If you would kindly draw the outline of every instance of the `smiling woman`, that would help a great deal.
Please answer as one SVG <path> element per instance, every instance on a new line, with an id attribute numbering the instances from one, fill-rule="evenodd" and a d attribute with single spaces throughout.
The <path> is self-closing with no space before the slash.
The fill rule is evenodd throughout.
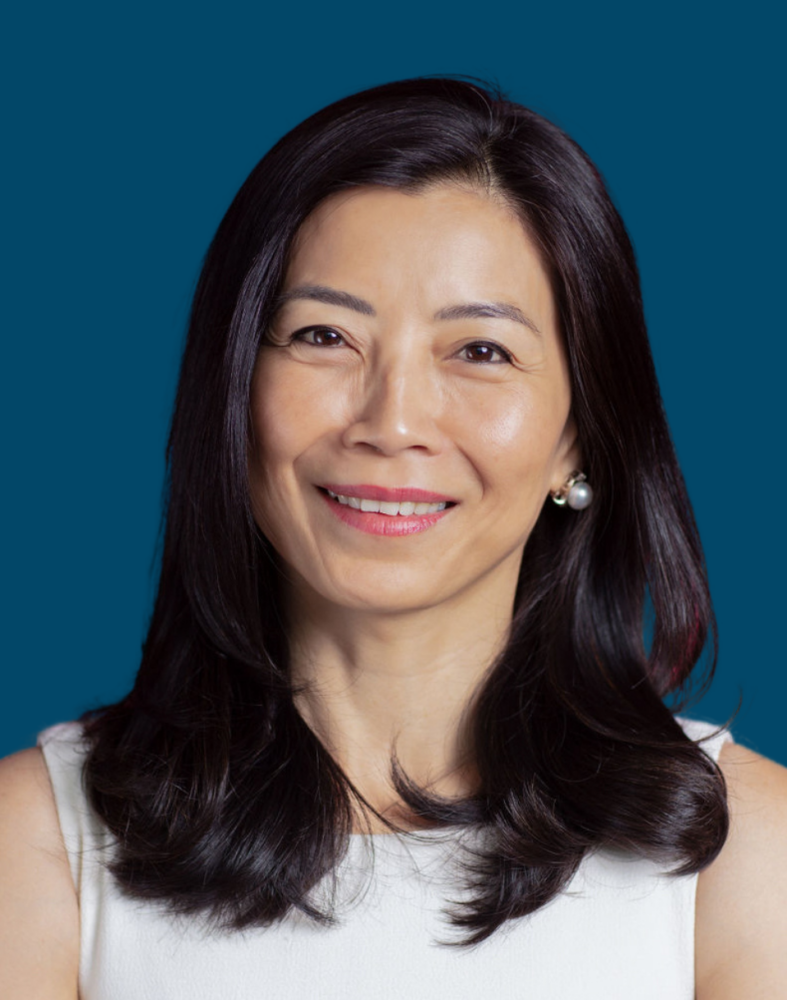
<path id="1" fill-rule="evenodd" d="M 784 996 L 787 875 L 785 771 L 735 746 L 723 732 L 675 716 L 673 708 L 715 632 L 702 552 L 655 383 L 632 247 L 595 167 L 569 138 L 539 116 L 473 83 L 432 78 L 387 85 L 332 104 L 284 137 L 256 167 L 228 211 L 207 256 L 192 311 L 169 446 L 170 493 L 158 596 L 135 687 L 122 702 L 42 733 L 41 745 L 0 766 L 0 983 L 4 996 L 129 1000 L 163 997 L 478 997 L 718 999 Z M 647 606 L 654 614 L 651 642 L 643 640 Z"/>
<path id="2" fill-rule="evenodd" d="M 257 522 L 287 566 L 298 608 L 307 600 L 302 588 L 319 593 L 329 618 L 341 607 L 410 611 L 458 600 L 482 602 L 495 626 L 509 617 L 524 547 L 549 491 L 557 491 L 580 461 L 570 411 L 570 382 L 550 285 L 537 252 L 516 215 L 503 199 L 456 185 L 437 184 L 417 193 L 369 187 L 329 198 L 305 222 L 287 270 L 282 304 L 258 357 L 252 389 L 251 488 Z M 415 512 L 416 502 L 439 509 Z"/>

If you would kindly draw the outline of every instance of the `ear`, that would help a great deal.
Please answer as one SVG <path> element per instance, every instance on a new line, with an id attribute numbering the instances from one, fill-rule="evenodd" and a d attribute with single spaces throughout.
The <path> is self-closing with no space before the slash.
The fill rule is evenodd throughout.
<path id="1" fill-rule="evenodd" d="M 573 416 L 569 416 L 565 426 L 556 450 L 552 476 L 550 484 L 550 493 L 561 489 L 572 472 L 577 471 L 582 471 L 583 465 L 583 459 L 582 450 L 579 443 L 577 429 Z"/>

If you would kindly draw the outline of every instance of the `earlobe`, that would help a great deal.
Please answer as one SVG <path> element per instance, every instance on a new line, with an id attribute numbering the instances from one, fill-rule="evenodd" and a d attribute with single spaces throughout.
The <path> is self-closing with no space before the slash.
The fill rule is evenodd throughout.
<path id="1" fill-rule="evenodd" d="M 593 491 L 584 473 L 579 470 L 574 470 L 570 474 L 563 485 L 557 490 L 550 491 L 551 498 L 556 505 L 561 506 L 567 505 L 575 510 L 582 510 L 589 506 L 593 499 Z"/>
<path id="2" fill-rule="evenodd" d="M 579 443 L 577 428 L 572 416 L 568 418 L 562 437 L 562 452 L 560 466 L 565 471 L 561 480 L 550 488 L 550 497 L 557 506 L 568 506 L 576 510 L 582 510 L 589 506 L 593 498 L 593 491 L 582 468 L 583 462 L 582 450 Z"/>

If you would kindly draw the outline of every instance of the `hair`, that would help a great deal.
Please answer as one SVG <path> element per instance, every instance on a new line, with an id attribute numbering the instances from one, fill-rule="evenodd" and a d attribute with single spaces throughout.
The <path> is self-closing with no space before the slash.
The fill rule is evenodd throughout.
<path id="1" fill-rule="evenodd" d="M 163 901 L 176 913 L 203 913 L 227 929 L 269 925 L 295 909 L 326 922 L 336 915 L 315 900 L 315 889 L 343 858 L 360 796 L 294 707 L 277 557 L 253 520 L 247 475 L 250 381 L 282 284 L 293 239 L 309 214 L 332 193 L 371 184 L 413 192 L 436 183 L 460 183 L 495 191 L 516 209 L 548 267 L 570 368 L 573 414 L 595 503 L 574 516 L 546 502 L 524 550 L 509 643 L 483 681 L 471 711 L 472 745 L 481 788 L 465 800 L 440 800 L 415 786 L 393 766 L 398 792 L 426 822 L 476 828 L 484 834 L 466 862 L 466 901 L 451 911 L 466 944 L 483 940 L 506 920 L 536 911 L 565 887 L 588 850 L 606 846 L 653 858 L 677 874 L 695 873 L 714 858 L 725 840 L 728 822 L 724 781 L 716 765 L 683 731 L 673 711 L 701 659 L 709 679 L 715 662 L 715 627 L 700 542 L 664 414 L 645 328 L 636 262 L 627 233 L 598 172 L 583 151 L 555 125 L 490 88 L 463 79 L 426 78 L 391 83 L 345 98 L 316 113 L 283 137 L 256 166 L 233 201 L 208 251 L 193 302 L 168 448 L 168 488 L 158 592 L 135 685 L 123 701 L 86 715 L 86 782 L 91 801 L 117 840 L 110 868 L 124 890 L 136 898 Z"/>

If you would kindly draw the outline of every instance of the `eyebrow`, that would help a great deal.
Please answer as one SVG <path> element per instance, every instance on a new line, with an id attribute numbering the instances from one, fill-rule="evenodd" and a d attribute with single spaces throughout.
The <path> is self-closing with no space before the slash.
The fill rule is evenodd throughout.
<path id="1" fill-rule="evenodd" d="M 502 318 L 511 320 L 525 326 L 541 337 L 541 332 L 534 322 L 527 317 L 518 307 L 504 302 L 474 302 L 470 303 L 454 305 L 441 309 L 434 318 L 441 320 L 471 319 L 478 318 Z"/>
<path id="2" fill-rule="evenodd" d="M 531 320 L 516 306 L 503 302 L 472 302 L 448 306 L 438 311 L 435 315 L 436 320 L 454 320 L 484 318 L 502 318 L 522 324 L 540 337 L 541 332 L 535 323 Z M 373 306 L 365 300 L 344 291 L 321 285 L 308 284 L 299 286 L 283 293 L 279 298 L 276 305 L 277 310 L 287 302 L 295 300 L 304 300 L 317 301 L 346 308 L 367 316 L 377 316 Z"/>
<path id="3" fill-rule="evenodd" d="M 325 286 L 308 284 L 299 286 L 281 294 L 276 304 L 276 310 L 291 300 L 310 300 L 343 307 L 368 316 L 375 316 L 376 312 L 370 303 L 349 293 Z"/>

